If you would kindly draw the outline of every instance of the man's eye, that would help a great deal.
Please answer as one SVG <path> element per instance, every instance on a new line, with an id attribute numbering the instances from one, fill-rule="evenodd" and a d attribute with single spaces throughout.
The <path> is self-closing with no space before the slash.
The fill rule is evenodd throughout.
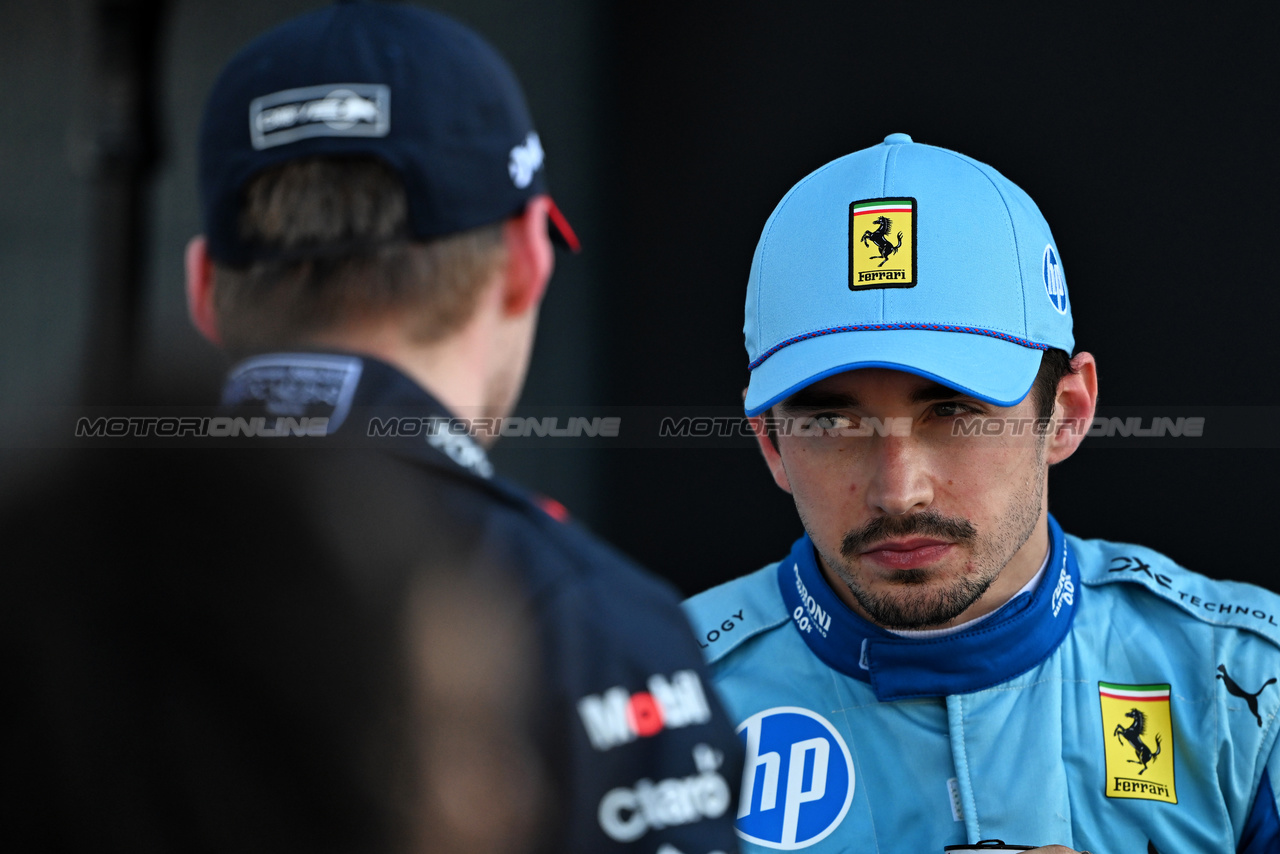
<path id="1" fill-rule="evenodd" d="M 833 413 L 822 413 L 812 417 L 812 421 L 815 427 L 822 430 L 837 430 L 849 428 L 855 425 L 853 420 L 848 417 Z"/>
<path id="2" fill-rule="evenodd" d="M 959 402 L 942 402 L 934 405 L 934 414 L 943 418 L 955 417 L 973 413 L 975 410 L 971 407 Z"/>

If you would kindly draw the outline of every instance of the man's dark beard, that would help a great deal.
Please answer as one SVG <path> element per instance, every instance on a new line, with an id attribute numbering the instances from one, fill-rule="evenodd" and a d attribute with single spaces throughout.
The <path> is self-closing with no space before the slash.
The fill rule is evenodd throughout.
<path id="1" fill-rule="evenodd" d="M 850 591 L 872 621 L 884 628 L 906 630 L 936 628 L 944 625 L 963 613 L 987 591 L 996 576 L 981 578 L 964 578 L 955 582 L 951 588 L 931 591 L 923 588 L 910 589 L 922 582 L 924 570 L 905 570 L 906 574 L 922 574 L 915 577 L 898 578 L 902 588 L 896 596 L 872 594 L 860 588 L 849 578 L 845 579 Z"/>
<path id="2" fill-rule="evenodd" d="M 847 558 L 854 558 L 867 548 L 886 540 L 914 536 L 934 537 L 963 545 L 972 542 L 977 536 L 976 528 L 965 518 L 946 518 L 936 511 L 927 511 L 904 516 L 887 516 L 877 517 L 861 528 L 847 533 L 841 543 L 841 554 Z"/>
<path id="3" fill-rule="evenodd" d="M 873 622 L 885 627 L 897 629 L 915 629 L 939 626 L 957 617 L 986 592 L 995 577 L 961 579 L 948 589 L 930 591 L 917 587 L 932 578 L 928 569 L 908 569 L 895 572 L 894 578 L 902 588 L 896 596 L 875 595 L 859 587 L 847 573 L 839 573 L 855 598 Z M 935 537 L 963 545 L 975 540 L 978 532 L 971 522 L 962 518 L 947 518 L 934 510 L 905 516 L 878 517 L 861 528 L 846 534 L 841 543 L 841 554 L 847 559 L 855 559 L 869 546 L 891 539 L 913 536 Z"/>

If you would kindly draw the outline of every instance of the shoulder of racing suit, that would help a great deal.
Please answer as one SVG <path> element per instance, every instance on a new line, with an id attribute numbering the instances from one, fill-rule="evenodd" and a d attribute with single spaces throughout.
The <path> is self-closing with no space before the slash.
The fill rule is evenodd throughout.
<path id="1" fill-rule="evenodd" d="M 761 569 L 698 594 L 685 601 L 684 607 L 707 663 L 714 664 L 754 637 L 787 624 L 790 618 L 778 587 L 778 563 L 772 563 Z"/>
<path id="2" fill-rule="evenodd" d="M 1171 605 L 1175 610 L 1200 622 L 1223 628 L 1243 630 L 1265 639 L 1280 648 L 1280 595 L 1252 584 L 1213 579 L 1185 568 L 1158 552 L 1142 546 L 1098 540 L 1084 540 L 1068 535 L 1068 541 L 1079 563 L 1082 585 L 1100 591 L 1107 591 L 1137 602 L 1154 597 Z"/>

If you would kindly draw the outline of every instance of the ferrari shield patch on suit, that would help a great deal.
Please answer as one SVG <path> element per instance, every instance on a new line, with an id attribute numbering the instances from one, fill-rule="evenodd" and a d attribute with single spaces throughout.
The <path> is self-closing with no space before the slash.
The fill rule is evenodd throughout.
<path id="1" fill-rule="evenodd" d="M 1176 803 L 1174 745 L 1169 684 L 1127 685 L 1098 682 L 1106 760 L 1106 796 L 1113 798 L 1142 799 Z"/>

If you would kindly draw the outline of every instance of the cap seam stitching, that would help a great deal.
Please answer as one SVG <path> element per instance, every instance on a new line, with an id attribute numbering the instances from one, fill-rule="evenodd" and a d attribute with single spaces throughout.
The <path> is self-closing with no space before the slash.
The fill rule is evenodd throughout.
<path id="1" fill-rule="evenodd" d="M 1023 331 L 1029 332 L 1030 328 L 1027 303 L 1026 284 L 1023 280 L 1023 269 L 1021 263 L 1021 253 L 1017 233 L 1013 224 L 1014 218 L 1007 199 L 1000 187 L 986 170 L 976 161 L 947 149 L 937 149 L 965 163 L 980 173 L 988 182 L 996 193 L 1006 213 L 1006 228 L 1010 238 L 1016 262 L 1016 269 L 1020 286 L 1020 294 L 1023 312 Z"/>
<path id="2" fill-rule="evenodd" d="M 788 191 L 768 219 L 764 232 L 761 237 L 759 253 L 761 270 L 763 270 L 772 232 L 784 208 L 791 203 L 793 198 L 801 188 L 828 170 L 836 166 L 843 158 L 839 158 L 826 164 L 803 178 Z M 761 302 L 763 294 L 763 288 L 758 281 L 756 291 L 756 307 L 757 331 L 763 341 L 766 337 L 759 321 L 763 316 L 761 309 Z"/>
<path id="3" fill-rule="evenodd" d="M 881 197 L 888 196 L 890 161 L 891 157 L 895 166 L 900 145 L 885 145 L 886 150 L 883 167 Z M 886 320 L 888 290 L 881 290 L 879 294 L 880 311 L 878 320 L 882 323 Z M 916 227 L 913 221 L 912 228 Z M 852 257 L 849 262 L 852 266 Z"/>

